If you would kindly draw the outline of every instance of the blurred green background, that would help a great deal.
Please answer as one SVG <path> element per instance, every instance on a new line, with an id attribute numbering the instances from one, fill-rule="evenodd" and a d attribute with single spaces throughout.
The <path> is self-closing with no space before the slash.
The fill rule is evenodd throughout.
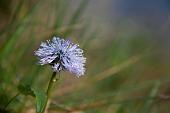
<path id="1" fill-rule="evenodd" d="M 169 16 L 170 12 L 170 2 L 167 0 L 144 0 L 140 1 L 132 0 L 0 0 L 0 112 L 12 97 L 19 93 L 21 94 L 6 108 L 6 113 L 35 113 L 35 102 L 34 98 L 23 91 L 30 88 L 36 89 L 37 88 L 45 90 L 53 70 L 48 66 L 41 66 L 37 65 L 37 60 L 33 53 L 37 49 L 41 42 L 52 38 L 52 36 L 57 36 L 70 39 L 74 42 L 79 44 L 84 50 L 87 61 L 86 66 L 87 70 L 85 76 L 78 78 L 67 72 L 62 72 L 60 80 L 56 85 L 52 92 L 52 96 L 48 108 L 48 113 L 170 113 L 170 95 L 170 54 L 169 50 L 170 20 Z M 22 85 L 25 89 L 23 90 L 19 89 Z"/>

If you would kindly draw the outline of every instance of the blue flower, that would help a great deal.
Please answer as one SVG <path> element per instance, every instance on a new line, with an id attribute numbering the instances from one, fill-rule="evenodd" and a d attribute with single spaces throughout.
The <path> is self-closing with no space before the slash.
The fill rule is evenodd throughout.
<path id="1" fill-rule="evenodd" d="M 53 37 L 52 41 L 48 40 L 46 42 L 42 42 L 39 49 L 36 52 L 35 50 L 35 55 L 37 56 L 39 60 L 39 64 L 43 65 L 48 64 L 50 64 L 55 72 L 60 72 L 61 70 L 65 70 L 69 71 L 74 74 L 78 77 L 82 75 L 84 75 L 85 71 L 84 65 L 85 66 L 86 59 L 83 55 L 83 50 L 78 47 L 80 45 L 74 44 L 68 40 L 61 39 L 57 37 Z"/>

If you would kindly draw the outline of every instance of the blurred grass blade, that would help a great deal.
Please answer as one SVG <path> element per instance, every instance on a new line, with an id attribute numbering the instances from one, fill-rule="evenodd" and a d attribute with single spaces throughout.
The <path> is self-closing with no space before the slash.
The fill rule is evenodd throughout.
<path id="1" fill-rule="evenodd" d="M 14 17 L 16 16 L 12 17 L 12 19 L 9 25 L 1 31 L 0 32 L 0 36 L 4 34 L 6 31 L 10 31 L 15 25 L 17 30 L 18 28 L 18 27 L 22 25 L 22 21 L 23 23 L 28 17 L 29 19 L 29 15 L 30 17 L 34 12 L 39 4 L 41 0 L 38 1 L 34 4 L 29 12 L 24 16 L 22 20 L 21 21 L 20 19 L 21 23 L 17 23 L 14 21 L 16 17 Z M 17 8 L 14 13 L 14 15 L 18 15 L 20 8 Z M 24 0 L 21 0 L 20 4 L 19 2 L 19 7 L 21 7 L 21 6 L 24 2 Z"/>
<path id="2" fill-rule="evenodd" d="M 2 58 L 6 58 L 8 55 L 9 57 L 9 55 L 12 50 L 14 45 L 15 45 L 19 38 L 21 38 L 21 34 L 25 31 L 29 23 L 28 23 L 32 17 L 32 16 L 37 8 L 39 2 L 37 3 L 36 3 L 27 15 L 27 16 L 24 17 L 23 22 L 22 21 L 20 25 L 18 25 L 18 28 L 17 26 L 16 30 L 7 40 L 4 44 L 4 45 L 1 51 L 0 52 L 1 53 L 0 60 L 2 60 Z"/>
<path id="3" fill-rule="evenodd" d="M 26 24 L 23 24 L 22 26 L 17 29 L 17 31 L 15 31 L 15 32 L 9 39 L 6 43 L 5 48 L 4 46 L 0 57 L 1 61 L 3 57 L 4 58 L 8 58 L 7 57 L 10 53 L 12 51 L 13 47 L 17 41 L 17 38 L 18 40 L 20 36 L 24 31 L 26 29 L 24 29 L 26 26 Z"/>
<path id="4" fill-rule="evenodd" d="M 98 81 L 101 80 L 102 80 L 120 71 L 124 69 L 133 64 L 134 64 L 141 59 L 142 56 L 140 55 L 137 55 L 133 56 L 126 61 L 116 66 L 114 66 L 107 70 L 97 75 L 94 79 Z"/>
<path id="5" fill-rule="evenodd" d="M 21 60 L 30 49 L 30 47 L 32 47 L 35 41 L 35 39 L 34 35 L 35 35 L 33 31 L 33 27 L 30 31 L 30 33 L 29 37 L 31 37 L 23 44 L 24 45 L 19 48 L 17 48 L 18 52 L 16 55 L 15 64 L 14 62 L 15 66 L 14 64 L 13 67 L 14 72 L 16 72 L 17 67 L 19 67 L 19 66 L 21 62 L 20 63 Z"/>
<path id="6" fill-rule="evenodd" d="M 9 28 L 11 24 L 12 26 L 13 22 L 14 24 L 20 11 L 23 4 L 25 0 L 20 0 L 16 8 L 12 14 L 11 20 L 9 21 L 11 21 L 9 26 Z"/>
<path id="7" fill-rule="evenodd" d="M 82 46 L 84 49 L 87 48 L 90 43 L 90 41 L 95 40 L 93 39 L 97 38 L 99 32 L 96 30 L 97 31 L 93 31 L 90 35 L 89 38 L 86 38 L 83 43 Z"/>
<path id="8" fill-rule="evenodd" d="M 85 36 L 87 32 L 90 28 L 90 22 L 88 21 L 89 22 L 85 22 L 83 26 L 83 27 L 79 33 L 79 37 L 83 38 L 83 36 Z"/>
<path id="9" fill-rule="evenodd" d="M 64 20 L 64 18 L 66 14 L 66 12 L 68 8 L 70 1 L 71 0 L 61 0 L 59 1 L 60 5 L 59 3 L 59 9 L 57 17 L 54 25 L 54 29 L 57 30 L 59 29 L 57 28 L 60 28 Z M 60 4 L 60 2 L 61 2 L 61 3 Z"/>
<path id="10" fill-rule="evenodd" d="M 69 23 L 71 24 L 75 24 L 76 22 L 83 13 L 83 12 L 88 4 L 89 0 L 81 0 L 81 2 L 79 6 L 71 19 Z"/>
<path id="11" fill-rule="evenodd" d="M 18 17 L 18 14 L 24 2 L 24 0 L 20 0 L 17 6 L 12 15 L 10 22 L 5 28 L 0 31 L 0 36 L 6 32 L 6 31 L 10 31 L 14 26 L 16 24 L 16 20 L 15 22 L 17 15 Z"/>
<path id="12" fill-rule="evenodd" d="M 87 5 L 89 1 L 90 0 L 82 0 L 80 3 L 79 7 L 78 7 L 70 20 L 69 25 L 72 25 L 76 23 L 76 22 L 79 18 L 80 16 L 81 18 L 81 14 L 82 15 L 84 10 L 85 10 Z M 64 34 L 64 37 L 68 37 L 66 36 L 72 32 L 72 29 L 68 29 Z"/>
<path id="13" fill-rule="evenodd" d="M 151 99 L 147 99 L 144 104 L 143 108 L 141 108 L 141 112 L 139 113 L 150 113 L 151 108 L 155 98 L 159 89 L 161 83 L 159 82 L 161 81 L 156 81 L 152 89 L 151 90 L 150 95 L 149 93 L 149 98 Z"/>

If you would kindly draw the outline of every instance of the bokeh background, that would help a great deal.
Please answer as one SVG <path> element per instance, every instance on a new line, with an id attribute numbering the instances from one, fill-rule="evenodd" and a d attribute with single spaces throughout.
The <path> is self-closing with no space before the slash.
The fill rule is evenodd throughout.
<path id="1" fill-rule="evenodd" d="M 35 113 L 36 109 L 35 98 L 28 94 L 29 89 L 40 89 L 45 90 L 52 73 L 50 66 L 41 66 L 37 65 L 37 60 L 33 53 L 37 49 L 41 42 L 56 36 L 70 39 L 74 42 L 79 44 L 84 50 L 87 60 L 86 69 L 87 67 L 86 75 L 79 79 L 67 72 L 62 72 L 59 80 L 53 89 L 48 108 L 49 113 L 170 113 L 170 68 L 170 41 L 169 37 L 170 33 L 170 0 L 144 0 L 140 1 L 134 0 L 0 0 L 0 112 L 12 97 L 19 93 L 19 96 L 12 101 L 5 112 L 8 113 Z"/>

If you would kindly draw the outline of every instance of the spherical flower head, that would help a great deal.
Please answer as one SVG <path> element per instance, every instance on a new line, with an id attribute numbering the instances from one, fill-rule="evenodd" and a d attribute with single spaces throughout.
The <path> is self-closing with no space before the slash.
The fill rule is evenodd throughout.
<path id="1" fill-rule="evenodd" d="M 79 48 L 80 47 L 76 44 L 74 44 L 68 40 L 65 40 L 58 37 L 53 37 L 52 41 L 48 40 L 46 42 L 42 42 L 39 49 L 36 52 L 35 50 L 35 55 L 37 56 L 39 60 L 39 64 L 43 65 L 48 64 L 52 66 L 52 68 L 55 72 L 59 72 L 62 70 L 66 70 L 74 74 L 78 77 L 82 75 L 84 75 L 85 71 L 84 65 L 85 66 L 86 59 L 83 55 L 83 50 Z"/>

